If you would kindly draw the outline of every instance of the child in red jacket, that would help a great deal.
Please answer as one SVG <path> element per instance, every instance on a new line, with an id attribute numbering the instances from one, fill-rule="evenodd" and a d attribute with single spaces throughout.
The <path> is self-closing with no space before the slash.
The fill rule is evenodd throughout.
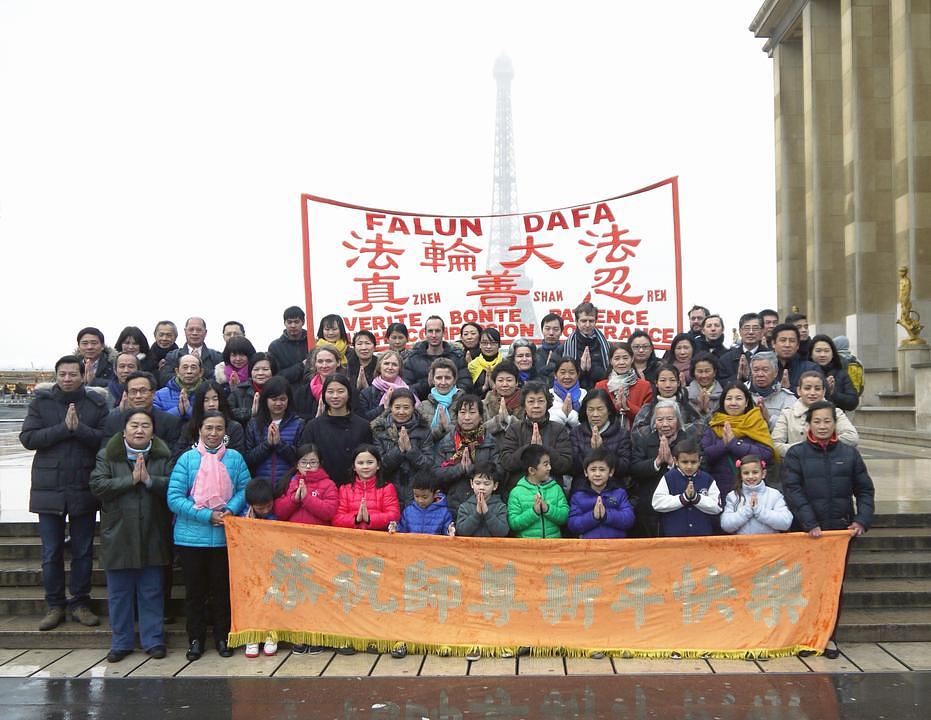
<path id="1" fill-rule="evenodd" d="M 276 490 L 277 497 L 274 504 L 274 512 L 278 520 L 307 524 L 331 525 L 339 503 L 339 496 L 336 486 L 321 465 L 318 449 L 312 444 L 304 444 L 298 450 L 299 459 L 294 468 L 282 477 Z"/>
<path id="2" fill-rule="evenodd" d="M 364 444 L 357 447 L 352 456 L 354 479 L 352 483 L 343 485 L 339 488 L 339 505 L 333 520 L 333 526 L 370 530 L 387 530 L 389 523 L 400 520 L 400 510 L 394 486 L 382 479 L 380 472 L 381 458 L 378 450 L 372 445 Z"/>

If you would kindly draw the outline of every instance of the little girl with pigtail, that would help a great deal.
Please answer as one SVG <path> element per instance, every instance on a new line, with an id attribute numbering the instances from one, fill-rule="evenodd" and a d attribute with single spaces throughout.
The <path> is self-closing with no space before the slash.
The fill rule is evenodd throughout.
<path id="1" fill-rule="evenodd" d="M 783 532 L 789 529 L 793 519 L 781 492 L 765 484 L 766 464 L 759 456 L 750 454 L 736 461 L 735 489 L 728 493 L 720 522 L 723 530 L 728 533 L 745 534 L 763 534 Z"/>

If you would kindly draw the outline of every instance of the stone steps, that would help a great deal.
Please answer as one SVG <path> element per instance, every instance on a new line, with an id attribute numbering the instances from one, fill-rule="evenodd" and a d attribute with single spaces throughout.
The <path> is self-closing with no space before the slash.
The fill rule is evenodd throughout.
<path id="1" fill-rule="evenodd" d="M 861 439 L 879 443 L 889 443 L 927 448 L 931 446 L 931 431 L 910 429 L 912 430 L 892 429 L 876 425 L 871 422 L 865 422 L 857 416 L 856 426 Z M 856 411 L 859 415 L 860 410 Z"/>
<path id="2" fill-rule="evenodd" d="M 931 606 L 910 608 L 854 609 L 844 609 L 841 614 L 837 630 L 837 641 L 842 642 L 864 642 L 931 641 Z"/>
<path id="3" fill-rule="evenodd" d="M 888 430 L 903 431 L 916 431 L 916 406 L 861 406 L 857 408 L 856 413 L 858 428 L 861 422 L 866 427 Z"/>

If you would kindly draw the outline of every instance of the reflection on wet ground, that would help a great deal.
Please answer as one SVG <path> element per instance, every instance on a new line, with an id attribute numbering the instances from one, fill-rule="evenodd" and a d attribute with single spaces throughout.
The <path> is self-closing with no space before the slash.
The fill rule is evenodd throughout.
<path id="1" fill-rule="evenodd" d="M 306 717 L 358 719 L 371 718 L 549 718 L 660 718 L 800 720 L 868 719 L 923 720 L 928 716 L 927 702 L 931 696 L 931 673 L 908 674 L 736 676 L 624 676 L 605 678 L 376 679 L 370 678 L 295 680 L 262 679 L 186 680 L 0 680 L 0 714 L 5 720 L 85 718 L 146 720 L 150 718 L 197 717 L 260 720 Z"/>

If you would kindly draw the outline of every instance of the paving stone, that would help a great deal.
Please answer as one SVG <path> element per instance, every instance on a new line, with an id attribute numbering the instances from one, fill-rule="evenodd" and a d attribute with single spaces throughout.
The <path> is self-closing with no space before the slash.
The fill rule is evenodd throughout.
<path id="1" fill-rule="evenodd" d="M 186 667 L 189 663 L 185 656 L 186 649 L 173 649 L 169 648 L 168 653 L 165 658 L 159 659 L 150 658 L 126 675 L 134 678 L 145 677 L 173 677 Z"/>
<path id="2" fill-rule="evenodd" d="M 421 655 L 411 654 L 399 659 L 392 658 L 389 654 L 381 654 L 371 673 L 372 677 L 414 677 L 418 675 L 425 656 Z"/>
<path id="3" fill-rule="evenodd" d="M 32 677 L 52 678 L 77 677 L 90 668 L 98 664 L 105 659 L 107 651 L 99 649 L 75 649 L 59 659 L 32 675 Z M 129 662 L 128 658 L 123 662 Z"/>
<path id="4" fill-rule="evenodd" d="M 13 659 L 27 651 L 24 649 L 10 649 L 4 648 L 0 650 L 0 665 L 4 664 Z"/>
<path id="5" fill-rule="evenodd" d="M 368 676 L 377 659 L 377 655 L 358 651 L 355 655 L 347 656 L 335 654 L 332 660 L 323 673 L 323 677 L 345 677 Z"/>
<path id="6" fill-rule="evenodd" d="M 12 660 L 0 666 L 0 677 L 27 677 L 38 671 L 64 656 L 69 651 L 65 649 L 36 649 L 26 651 Z"/>
<path id="7" fill-rule="evenodd" d="M 616 674 L 709 674 L 713 671 L 706 661 L 701 659 L 655 659 L 639 658 L 621 659 L 615 658 L 614 663 Z"/>
<path id="8" fill-rule="evenodd" d="M 516 665 L 516 658 L 502 658 L 488 657 L 470 663 L 469 672 L 469 676 L 513 676 L 517 674 Z"/>
<path id="9" fill-rule="evenodd" d="M 198 660 L 187 665 L 178 673 L 178 677 L 252 677 L 271 676 L 280 665 L 286 660 L 287 652 L 283 652 L 273 657 L 260 656 L 253 659 L 247 658 L 240 648 L 231 658 L 222 658 L 213 650 L 209 650 Z"/>
<path id="10" fill-rule="evenodd" d="M 565 668 L 562 657 L 520 657 L 518 660 L 518 675 L 566 675 Z"/>
<path id="11" fill-rule="evenodd" d="M 136 651 L 117 663 L 108 663 L 105 658 L 82 673 L 79 677 L 86 678 L 116 678 L 125 677 L 149 659 L 145 653 L 140 651 Z"/>
<path id="12" fill-rule="evenodd" d="M 281 666 L 274 673 L 274 677 L 315 677 L 320 675 L 335 654 L 329 650 L 316 654 L 296 654 L 292 652 Z"/>
<path id="13" fill-rule="evenodd" d="M 420 671 L 420 676 L 466 676 L 469 663 L 464 657 L 445 657 L 434 655 L 427 655 Z"/>
<path id="14" fill-rule="evenodd" d="M 709 658 L 707 662 L 711 665 L 712 670 L 717 674 L 754 674 L 762 672 L 759 666 L 752 660 L 728 659 Z"/>
<path id="15" fill-rule="evenodd" d="M 907 671 L 906 667 L 875 643 L 839 643 L 839 647 L 844 655 L 864 672 L 885 672 L 889 671 L 900 672 Z"/>
<path id="16" fill-rule="evenodd" d="M 895 657 L 913 670 L 931 670 L 931 642 L 904 642 L 900 643 L 880 643 L 881 646 L 888 651 Z"/>
<path id="17" fill-rule="evenodd" d="M 836 659 L 832 660 L 822 656 L 812 656 L 801 659 L 812 671 L 822 673 L 856 673 L 860 671 L 858 667 L 842 654 Z"/>
<path id="18" fill-rule="evenodd" d="M 764 673 L 800 673 L 809 672 L 808 666 L 803 663 L 801 659 L 796 656 L 790 656 L 788 657 L 776 658 L 763 661 L 759 661 L 759 665 Z"/>
<path id="19" fill-rule="evenodd" d="M 613 666 L 609 657 L 605 657 L 600 659 L 584 658 L 565 658 L 565 662 L 567 675 L 613 675 L 615 671 Z"/>

